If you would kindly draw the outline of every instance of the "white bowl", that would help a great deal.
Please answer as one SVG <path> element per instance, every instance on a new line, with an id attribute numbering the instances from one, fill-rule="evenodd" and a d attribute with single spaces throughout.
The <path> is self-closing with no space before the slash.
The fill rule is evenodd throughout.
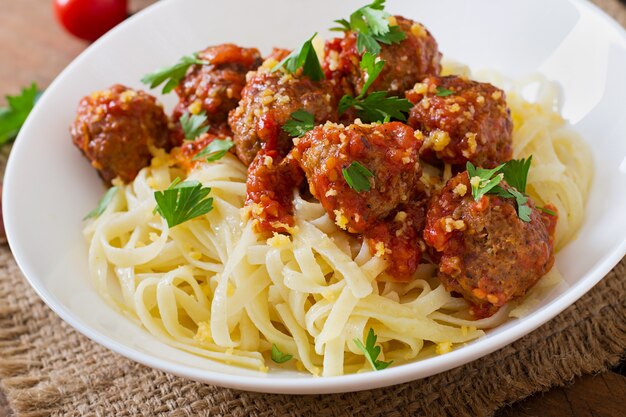
<path id="1" fill-rule="evenodd" d="M 69 66 L 46 91 L 16 140 L 6 172 L 3 207 L 8 238 L 15 258 L 34 289 L 59 316 L 86 336 L 118 353 L 145 365 L 203 382 L 254 391 L 285 393 L 327 393 L 370 389 L 421 378 L 467 363 L 513 342 L 561 312 L 597 283 L 626 253 L 626 33 L 621 27 L 590 3 L 576 0 L 488 1 L 457 0 L 433 1 L 389 0 L 388 10 L 424 22 L 436 37 L 444 54 L 477 68 L 494 68 L 514 77 L 538 71 L 562 85 L 565 98 L 564 115 L 592 146 L 596 170 L 585 221 L 576 239 L 557 255 L 557 263 L 567 283 L 552 293 L 525 318 L 508 322 L 480 339 L 445 355 L 389 368 L 384 371 L 317 379 L 301 373 L 281 371 L 267 374 L 215 363 L 167 346 L 105 304 L 91 285 L 87 267 L 87 247 L 81 235 L 82 217 L 96 205 L 104 190 L 96 173 L 71 143 L 68 130 L 80 97 L 118 82 L 142 89 L 139 79 L 146 73 L 211 44 L 229 42 L 258 47 L 265 53 L 273 46 L 295 47 L 317 30 L 328 37 L 321 29 L 331 27 L 333 20 L 347 16 L 366 1 L 295 0 L 244 1 L 164 0 L 136 15 L 94 44 Z M 171 94 L 165 102 L 171 107 L 173 98 Z"/>

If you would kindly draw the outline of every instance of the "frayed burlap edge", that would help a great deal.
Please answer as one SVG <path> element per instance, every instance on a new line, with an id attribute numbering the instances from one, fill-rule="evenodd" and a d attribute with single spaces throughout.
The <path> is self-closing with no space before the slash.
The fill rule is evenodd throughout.
<path id="1" fill-rule="evenodd" d="M 608 276 L 574 305 L 535 332 L 491 355 L 457 369 L 422 380 L 387 388 L 357 393 L 311 396 L 292 396 L 249 393 L 200 384 L 147 368 L 120 357 L 83 337 L 64 323 L 41 302 L 22 277 L 7 248 L 0 250 L 0 297 L 4 301 L 0 308 L 0 379 L 11 407 L 19 416 L 75 415 L 226 416 L 314 416 L 371 415 L 488 416 L 502 406 L 542 390 L 565 384 L 578 375 L 602 371 L 618 362 L 626 344 L 626 258 Z"/>

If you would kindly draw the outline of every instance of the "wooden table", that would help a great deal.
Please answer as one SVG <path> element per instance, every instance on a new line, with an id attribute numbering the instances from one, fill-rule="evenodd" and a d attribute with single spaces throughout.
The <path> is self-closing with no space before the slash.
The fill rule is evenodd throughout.
<path id="1" fill-rule="evenodd" d="M 2 0 L 0 7 L 0 50 L 2 54 L 0 61 L 0 104 L 5 104 L 4 94 L 17 94 L 21 86 L 25 86 L 34 81 L 41 87 L 46 87 L 63 68 L 88 45 L 66 34 L 56 23 L 53 16 L 51 0 Z M 597 416 L 616 417 L 626 415 L 626 376 L 624 371 L 626 364 L 611 372 L 595 375 L 589 375 L 578 378 L 569 386 L 562 388 L 556 388 L 544 394 L 537 394 L 498 413 L 498 417 L 527 417 L 534 416 L 555 417 L 568 416 L 585 417 Z M 130 0 L 132 10 L 138 10 L 154 2 L 154 0 Z M 3 394 L 0 390 L 0 417 L 8 416 L 10 412 Z"/>

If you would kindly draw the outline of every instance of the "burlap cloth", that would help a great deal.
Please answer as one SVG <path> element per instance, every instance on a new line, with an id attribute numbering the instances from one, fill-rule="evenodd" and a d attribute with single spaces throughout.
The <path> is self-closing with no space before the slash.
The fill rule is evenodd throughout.
<path id="1" fill-rule="evenodd" d="M 14 413 L 24 416 L 66 415 L 226 416 L 303 416 L 376 415 L 482 416 L 491 415 L 499 408 L 537 392 L 568 383 L 576 376 L 586 373 L 600 372 L 617 363 L 626 349 L 626 258 L 604 279 L 576 303 L 548 323 L 524 338 L 488 356 L 469 364 L 429 378 L 384 389 L 336 395 L 294 396 L 250 393 L 201 384 L 148 368 L 125 359 L 88 340 L 58 318 L 37 296 L 20 273 L 7 246 L 0 245 L 0 383 Z M 597 0 L 598 4 L 626 26 L 626 8 L 615 0 Z"/>

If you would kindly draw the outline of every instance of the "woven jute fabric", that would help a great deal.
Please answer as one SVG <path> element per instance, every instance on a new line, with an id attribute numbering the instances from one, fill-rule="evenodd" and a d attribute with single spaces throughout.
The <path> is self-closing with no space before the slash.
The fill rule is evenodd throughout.
<path id="1" fill-rule="evenodd" d="M 0 384 L 14 413 L 21 416 L 81 416 L 85 415 L 108 416 L 336 416 L 350 415 L 387 416 L 421 415 L 436 416 L 488 416 L 504 405 L 521 399 L 534 393 L 567 383 L 578 375 L 602 371 L 617 363 L 626 349 L 626 258 L 586 295 L 551 321 L 520 340 L 490 355 L 466 365 L 429 378 L 382 389 L 334 395 L 294 396 L 250 393 L 201 384 L 148 368 L 123 358 L 88 340 L 58 318 L 37 296 L 20 273 L 7 246 L 0 244 Z M 595 1 L 625 26 L 626 9 L 615 0 Z"/>

